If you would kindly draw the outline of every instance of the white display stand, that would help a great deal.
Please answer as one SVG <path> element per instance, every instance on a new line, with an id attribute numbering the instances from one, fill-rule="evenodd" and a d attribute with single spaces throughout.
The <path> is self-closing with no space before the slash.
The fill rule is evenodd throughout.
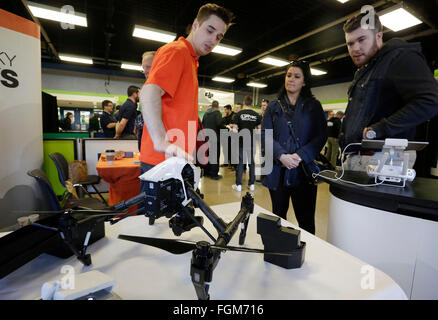
<path id="1" fill-rule="evenodd" d="M 408 297 L 412 299 L 438 299 L 438 222 L 403 215 L 367 207 L 343 200 L 331 194 L 327 236 L 327 240 L 334 245 L 382 270 L 398 283 L 403 289 Z"/>
<path id="2" fill-rule="evenodd" d="M 1 41 L 0 52 L 0 95 L 1 99 L 0 108 L 0 201 L 9 190 L 16 186 L 32 186 L 36 183 L 26 175 L 26 171 L 42 167 L 43 159 L 41 78 L 41 63 L 40 30 L 38 25 L 31 21 L 0 9 L 0 37 Z M 0 209 L 21 205 L 21 206 L 32 198 L 28 196 L 26 200 L 10 199 L 11 203 L 2 203 Z"/>

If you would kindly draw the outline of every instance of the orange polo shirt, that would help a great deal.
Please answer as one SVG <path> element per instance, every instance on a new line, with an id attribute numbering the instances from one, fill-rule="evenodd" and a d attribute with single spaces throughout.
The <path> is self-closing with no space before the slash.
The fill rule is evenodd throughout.
<path id="1" fill-rule="evenodd" d="M 194 153 L 196 142 L 196 134 L 198 115 L 198 80 L 197 76 L 198 58 L 191 45 L 184 37 L 180 37 L 178 40 L 167 44 L 159 48 L 156 53 L 153 62 L 148 78 L 145 84 L 155 84 L 166 92 L 162 97 L 162 120 L 170 142 L 176 144 L 190 154 Z M 165 160 L 165 155 L 154 150 L 153 143 L 145 124 L 143 128 L 140 155 L 140 161 L 148 164 L 155 165 Z"/>

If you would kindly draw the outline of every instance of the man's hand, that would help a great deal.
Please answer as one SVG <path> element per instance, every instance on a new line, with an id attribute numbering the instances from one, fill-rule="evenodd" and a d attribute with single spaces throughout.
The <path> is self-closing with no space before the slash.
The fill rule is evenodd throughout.
<path id="1" fill-rule="evenodd" d="M 298 167 L 299 163 L 303 160 L 299 157 L 299 155 L 295 153 L 293 154 L 282 154 L 279 159 L 282 164 L 288 169 L 292 169 Z"/>
<path id="2" fill-rule="evenodd" d="M 164 148 L 164 153 L 166 158 L 175 157 L 183 158 L 192 163 L 194 162 L 193 156 L 192 156 L 187 153 L 182 149 L 176 145 L 175 144 L 171 144 L 169 143 L 167 147 Z"/>
<path id="3" fill-rule="evenodd" d="M 364 127 L 363 134 L 363 139 L 369 139 L 366 137 L 366 133 L 369 131 L 374 129 L 371 127 L 366 127 L 365 129 Z"/>

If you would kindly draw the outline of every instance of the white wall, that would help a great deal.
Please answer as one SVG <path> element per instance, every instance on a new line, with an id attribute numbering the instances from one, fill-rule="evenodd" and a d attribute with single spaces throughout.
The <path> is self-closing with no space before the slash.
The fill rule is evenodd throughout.
<path id="1" fill-rule="evenodd" d="M 28 170 L 42 167 L 43 159 L 41 90 L 41 71 L 40 40 L 33 36 L 15 31 L 15 24 L 11 29 L 0 27 L 1 51 L 0 67 L 2 76 L 0 80 L 0 95 L 2 102 L 0 106 L 0 221 L 0 228 L 16 223 L 16 217 L 29 214 L 19 214 L 18 210 L 35 210 L 37 203 L 37 195 L 39 191 L 34 180 L 26 174 Z M 13 73 L 16 81 L 4 78 L 4 70 L 10 70 L 9 76 Z M 22 18 L 17 18 L 16 24 L 23 24 L 27 26 L 30 22 Z M 4 12 L 0 12 L 0 19 L 5 19 Z"/>
<path id="2" fill-rule="evenodd" d="M 318 100 L 323 101 L 346 100 L 347 100 L 348 94 L 347 96 L 348 88 L 351 82 L 342 82 L 344 83 L 339 83 L 331 85 L 316 87 L 312 88 L 312 92 Z"/>
<path id="3" fill-rule="evenodd" d="M 101 93 L 106 94 L 104 93 L 119 95 L 127 95 L 127 90 L 130 85 L 135 85 L 141 88 L 145 81 L 141 78 L 113 76 L 107 77 L 109 76 L 90 73 L 69 71 L 44 68 L 42 71 L 42 88 L 48 90 L 62 90 L 80 92 Z"/>

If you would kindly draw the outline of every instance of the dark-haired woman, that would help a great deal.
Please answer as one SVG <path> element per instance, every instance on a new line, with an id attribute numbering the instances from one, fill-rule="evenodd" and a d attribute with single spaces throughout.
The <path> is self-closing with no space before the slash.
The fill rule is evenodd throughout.
<path id="1" fill-rule="evenodd" d="M 72 125 L 73 113 L 69 112 L 64 116 L 64 118 L 60 123 L 60 127 L 65 131 L 73 130 L 72 129 Z"/>
<path id="2" fill-rule="evenodd" d="M 301 161 L 308 163 L 314 160 L 324 146 L 327 139 L 325 116 L 320 102 L 314 98 L 310 90 L 311 80 L 310 69 L 308 63 L 297 61 L 288 65 L 284 83 L 279 95 L 278 100 L 270 102 L 264 115 L 262 126 L 262 139 L 266 136 L 267 130 L 272 130 L 273 144 L 273 168 L 271 173 L 266 176 L 263 185 L 269 188 L 272 204 L 272 212 L 285 219 L 289 206 L 289 199 L 291 199 L 299 227 L 315 235 L 315 211 L 317 191 L 317 186 L 307 183 L 304 176 L 298 166 Z M 270 144 L 266 140 L 266 145 Z M 266 153 L 266 157 L 271 156 Z"/>

